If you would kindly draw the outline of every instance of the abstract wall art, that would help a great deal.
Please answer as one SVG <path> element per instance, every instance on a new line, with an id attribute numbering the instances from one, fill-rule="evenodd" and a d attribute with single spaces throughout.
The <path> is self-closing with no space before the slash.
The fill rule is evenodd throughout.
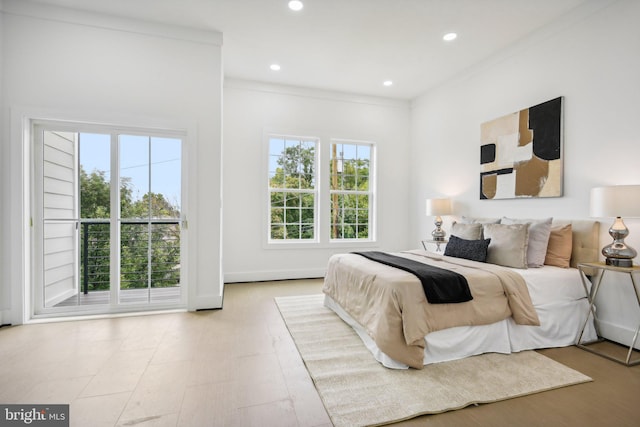
<path id="1" fill-rule="evenodd" d="M 480 175 L 480 199 L 495 199 L 561 197 L 563 189 L 562 126 L 562 96 L 548 101 L 481 124 Z"/>

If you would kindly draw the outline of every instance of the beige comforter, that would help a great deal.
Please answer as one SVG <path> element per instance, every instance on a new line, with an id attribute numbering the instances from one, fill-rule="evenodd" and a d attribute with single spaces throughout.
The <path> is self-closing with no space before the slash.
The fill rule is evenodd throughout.
<path id="1" fill-rule="evenodd" d="M 413 274 L 378 263 L 356 254 L 342 254 L 332 256 L 329 261 L 322 292 L 329 296 L 366 329 L 379 348 L 390 357 L 411 367 L 421 369 L 423 364 L 425 342 L 424 338 L 428 333 L 456 326 L 490 324 L 512 316 L 516 323 L 524 325 L 539 325 L 539 320 L 530 298 L 524 279 L 517 273 L 496 265 L 482 263 L 415 250 L 392 254 L 458 272 L 467 278 L 473 297 L 472 301 L 454 304 L 430 304 L 426 299 L 420 280 Z"/>

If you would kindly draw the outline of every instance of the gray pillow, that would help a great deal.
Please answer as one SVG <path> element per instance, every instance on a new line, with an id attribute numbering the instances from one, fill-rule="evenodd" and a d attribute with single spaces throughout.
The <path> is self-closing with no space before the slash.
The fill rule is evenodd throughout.
<path id="1" fill-rule="evenodd" d="M 484 224 L 484 238 L 491 239 L 487 255 L 486 262 L 503 266 L 527 269 L 527 251 L 529 228 L 529 224 L 513 224 L 509 225 L 503 224 Z"/>
<path id="2" fill-rule="evenodd" d="M 538 268 L 544 265 L 550 234 L 551 232 L 552 218 L 538 219 L 515 219 L 503 217 L 501 221 L 502 224 L 529 224 L 529 234 L 527 252 L 527 261 L 528 267 Z"/>
<path id="3" fill-rule="evenodd" d="M 462 239 L 471 240 L 477 240 L 482 238 L 482 224 L 465 224 L 454 221 L 451 227 L 451 236 L 456 236 Z"/>
<path id="4" fill-rule="evenodd" d="M 466 224 L 496 224 L 500 223 L 500 218 L 475 218 L 462 216 L 460 220 L 461 223 Z"/>
<path id="5" fill-rule="evenodd" d="M 487 255 L 487 251 L 491 240 L 487 239 L 482 240 L 478 239 L 470 240 L 459 238 L 452 234 L 445 249 L 444 255 L 472 260 L 474 261 L 485 262 Z"/>

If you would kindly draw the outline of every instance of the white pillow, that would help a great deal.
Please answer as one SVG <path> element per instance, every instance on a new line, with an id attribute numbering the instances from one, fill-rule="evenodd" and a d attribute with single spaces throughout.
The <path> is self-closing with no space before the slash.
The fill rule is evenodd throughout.
<path id="1" fill-rule="evenodd" d="M 484 239 L 491 239 L 488 249 L 486 262 L 509 267 L 527 269 L 527 249 L 529 230 L 529 224 L 513 224 L 509 225 L 503 224 L 484 224 Z"/>
<path id="2" fill-rule="evenodd" d="M 529 234 L 527 250 L 527 261 L 528 267 L 538 268 L 544 265 L 551 230 L 552 218 L 538 219 L 516 219 L 503 217 L 501 221 L 502 224 L 529 224 Z"/>

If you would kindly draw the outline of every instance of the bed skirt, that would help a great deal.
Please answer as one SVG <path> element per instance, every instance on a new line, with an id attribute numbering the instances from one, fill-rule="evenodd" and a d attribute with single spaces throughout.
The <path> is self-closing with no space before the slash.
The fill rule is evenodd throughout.
<path id="1" fill-rule="evenodd" d="M 535 326 L 518 325 L 510 318 L 488 325 L 455 327 L 430 333 L 425 338 L 424 365 L 459 359 L 479 354 L 492 352 L 506 354 L 534 349 L 571 346 L 575 344 L 589 307 L 586 299 L 559 302 L 536 307 L 541 325 Z M 362 326 L 357 322 L 330 297 L 325 295 L 324 305 L 333 311 L 344 321 L 352 327 L 377 361 L 386 367 L 396 369 L 408 369 L 407 365 L 391 358 L 381 351 Z M 596 334 L 591 315 L 583 336 L 583 342 L 595 340 Z"/>

